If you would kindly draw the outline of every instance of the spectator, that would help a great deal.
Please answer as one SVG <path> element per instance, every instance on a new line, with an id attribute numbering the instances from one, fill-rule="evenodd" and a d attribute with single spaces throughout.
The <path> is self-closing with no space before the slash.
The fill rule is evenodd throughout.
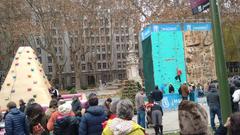
<path id="1" fill-rule="evenodd" d="M 112 99 L 111 98 L 107 98 L 107 99 L 104 103 L 105 114 L 106 114 L 108 118 L 110 115 L 110 110 Z"/>
<path id="2" fill-rule="evenodd" d="M 169 93 L 174 93 L 174 88 L 172 84 L 169 84 Z"/>
<path id="3" fill-rule="evenodd" d="M 19 107 L 20 105 L 19 110 L 24 113 L 26 108 L 25 104 L 27 104 L 22 100 L 24 99 L 20 99 L 19 102 Z"/>
<path id="4" fill-rule="evenodd" d="M 80 102 L 78 97 L 76 95 L 75 97 L 74 95 L 73 100 L 71 104 L 72 106 L 72 110 L 75 114 L 81 112 L 82 109 L 81 102 Z"/>
<path id="5" fill-rule="evenodd" d="M 108 120 L 110 120 L 111 120 L 117 117 L 116 113 L 117 109 L 117 105 L 120 100 L 116 100 L 118 101 L 113 102 L 110 107 L 110 114 L 108 118 L 109 119 L 104 122 L 105 123 L 102 123 L 104 129 L 106 127 Z"/>
<path id="6" fill-rule="evenodd" d="M 49 133 L 47 129 L 47 118 L 44 112 L 44 109 L 41 107 L 42 106 L 36 103 L 34 103 L 29 105 L 26 111 L 26 113 L 28 120 L 29 125 L 30 133 L 34 135 L 49 135 Z"/>
<path id="7" fill-rule="evenodd" d="M 210 135 L 210 133 L 208 127 L 208 118 L 207 113 L 200 105 L 190 101 L 184 100 L 179 104 L 178 114 L 179 120 L 180 134 L 183 135 Z"/>
<path id="8" fill-rule="evenodd" d="M 182 86 L 181 84 L 180 91 L 181 89 L 182 100 L 188 100 L 188 98 L 189 92 L 188 87 L 186 83 L 185 82 Z"/>
<path id="9" fill-rule="evenodd" d="M 144 135 L 144 129 L 139 125 L 133 121 L 132 120 L 132 119 L 134 115 L 134 107 L 131 101 L 126 99 L 125 100 L 121 100 L 117 105 L 117 118 L 108 121 L 107 125 L 104 130 L 102 134 L 103 135 Z"/>
<path id="10" fill-rule="evenodd" d="M 79 129 L 79 134 L 82 135 L 101 135 L 103 129 L 102 124 L 106 119 L 107 121 L 107 116 L 105 115 L 104 108 L 102 106 L 98 106 L 98 98 L 96 94 L 92 93 L 91 93 L 88 98 L 89 107 L 86 111 L 82 118 Z"/>
<path id="11" fill-rule="evenodd" d="M 48 120 L 50 118 L 52 113 L 56 112 L 58 108 L 58 101 L 56 99 L 52 99 L 49 104 L 49 108 L 47 109 L 45 113 Z"/>
<path id="12" fill-rule="evenodd" d="M 70 110 L 72 110 L 71 108 L 71 104 L 66 103 L 61 105 L 60 105 L 58 110 L 60 113 L 60 114 L 56 119 L 55 124 L 54 122 L 54 127 L 53 134 L 56 135 L 78 135 L 79 120 L 77 115 L 77 117 L 76 117 L 71 114 L 74 113 Z M 75 113 L 78 115 L 79 112 Z"/>
<path id="13" fill-rule="evenodd" d="M 157 87 L 156 85 L 154 91 L 151 92 L 151 97 L 153 100 L 161 105 L 161 101 L 163 97 L 163 93 L 158 89 L 158 85 Z"/>
<path id="14" fill-rule="evenodd" d="M 54 124 L 58 118 L 59 119 L 62 118 L 66 116 L 75 116 L 75 115 L 72 111 L 71 104 L 65 103 L 61 105 L 59 105 L 58 109 L 59 110 L 53 113 L 52 114 L 47 124 L 47 127 L 49 131 L 53 131 L 54 129 Z"/>
<path id="15" fill-rule="evenodd" d="M 9 102 L 7 105 L 7 107 L 9 111 L 9 112 L 6 116 L 5 121 L 5 125 L 6 135 L 29 135 L 28 125 L 27 122 L 25 114 L 20 111 L 16 108 L 16 103 L 14 102 Z"/>
<path id="16" fill-rule="evenodd" d="M 152 99 L 149 99 L 149 103 L 151 110 L 151 114 L 152 122 L 154 126 L 155 134 L 157 135 L 161 134 L 159 135 L 163 135 L 163 129 L 162 120 L 163 112 L 162 108 L 159 104 L 155 104 Z"/>
<path id="17" fill-rule="evenodd" d="M 233 114 L 227 119 L 227 122 L 223 125 L 225 126 L 220 126 L 216 132 L 215 135 L 227 135 L 228 129 L 230 130 L 230 134 L 233 135 L 239 135 L 240 131 L 240 113 L 238 112 L 237 112 Z"/>
<path id="18" fill-rule="evenodd" d="M 145 107 L 144 96 L 145 98 L 144 88 L 142 88 L 141 91 L 138 92 L 135 97 L 135 102 L 137 113 L 137 120 L 138 124 L 142 126 L 144 129 L 145 127 Z"/>
<path id="19" fill-rule="evenodd" d="M 208 94 L 207 95 L 207 103 L 209 107 L 210 111 L 211 126 L 214 131 L 216 131 L 215 122 L 214 123 L 215 117 L 216 114 L 218 117 L 218 121 L 219 119 L 220 126 L 222 126 L 222 120 L 220 107 L 220 103 L 219 96 L 216 86 L 214 84 L 210 84 L 209 86 L 209 90 L 210 90 Z"/>

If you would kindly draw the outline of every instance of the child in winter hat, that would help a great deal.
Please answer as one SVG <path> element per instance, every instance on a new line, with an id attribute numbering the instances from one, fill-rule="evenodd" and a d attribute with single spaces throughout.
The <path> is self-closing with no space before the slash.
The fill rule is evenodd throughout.
<path id="1" fill-rule="evenodd" d="M 180 134 L 183 135 L 210 135 L 210 133 L 208 127 L 208 118 L 207 113 L 204 108 L 203 109 L 200 105 L 190 101 L 184 100 L 180 103 L 179 107 L 178 112 L 180 130 Z"/>

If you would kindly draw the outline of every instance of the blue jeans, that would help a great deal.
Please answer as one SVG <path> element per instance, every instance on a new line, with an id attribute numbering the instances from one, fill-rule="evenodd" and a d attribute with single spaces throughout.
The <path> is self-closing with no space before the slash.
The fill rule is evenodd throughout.
<path id="1" fill-rule="evenodd" d="M 216 130 L 215 121 L 214 123 L 215 117 L 216 114 L 218 117 L 219 123 L 221 127 L 222 125 L 222 120 L 220 107 L 215 106 L 215 107 L 210 108 L 210 118 L 211 126 L 213 130 Z"/>
<path id="2" fill-rule="evenodd" d="M 137 120 L 138 124 L 144 128 L 145 128 L 145 110 L 139 109 L 137 111 Z"/>

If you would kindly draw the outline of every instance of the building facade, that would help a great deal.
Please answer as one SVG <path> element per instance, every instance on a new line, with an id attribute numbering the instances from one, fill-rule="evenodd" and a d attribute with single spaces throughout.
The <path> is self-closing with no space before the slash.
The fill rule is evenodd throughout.
<path id="1" fill-rule="evenodd" d="M 119 20 L 114 20 L 104 14 L 104 17 L 99 17 L 97 25 L 93 26 L 88 26 L 87 23 L 83 25 L 83 34 L 80 41 L 79 35 L 77 30 L 72 33 L 68 32 L 64 32 L 64 34 L 60 34 L 57 27 L 53 27 L 53 42 L 58 60 L 62 62 L 63 69 L 62 71 L 62 82 L 65 88 L 74 86 L 76 82 L 75 76 L 76 76 L 74 68 L 73 60 L 71 58 L 71 53 L 69 49 L 71 44 L 75 42 L 76 47 L 79 41 L 85 51 L 80 54 L 76 54 L 77 59 L 79 62 L 79 66 L 81 66 L 81 75 L 80 75 L 82 87 L 91 86 L 95 86 L 101 82 L 109 82 L 115 80 L 123 80 L 127 78 L 126 71 L 126 60 L 128 53 L 129 42 L 130 38 L 132 39 L 135 47 L 135 53 L 139 56 L 138 46 L 139 47 L 138 33 L 133 33 L 129 32 L 129 26 L 126 19 L 125 21 Z M 35 37 L 35 43 L 36 43 L 35 47 L 39 59 L 42 64 L 46 74 L 51 79 L 53 68 L 52 59 L 50 55 L 40 47 L 41 37 Z M 135 37 L 133 39 L 130 37 Z"/>

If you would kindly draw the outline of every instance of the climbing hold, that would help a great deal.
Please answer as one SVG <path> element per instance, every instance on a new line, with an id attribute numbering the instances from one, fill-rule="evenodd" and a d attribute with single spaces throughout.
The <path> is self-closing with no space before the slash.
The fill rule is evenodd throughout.
<path id="1" fill-rule="evenodd" d="M 14 70 L 12 70 L 11 73 L 14 73 Z"/>
<path id="2" fill-rule="evenodd" d="M 17 60 L 20 58 L 18 57 L 14 58 Z"/>
<path id="3" fill-rule="evenodd" d="M 20 63 L 16 63 L 15 66 L 18 66 L 19 64 Z"/>
<path id="4" fill-rule="evenodd" d="M 36 60 L 38 60 L 37 56 L 35 59 Z"/>
<path id="5" fill-rule="evenodd" d="M 16 79 L 16 76 L 13 76 L 13 79 Z"/>
<path id="6" fill-rule="evenodd" d="M 33 84 L 37 84 L 37 81 L 34 81 Z"/>
<path id="7" fill-rule="evenodd" d="M 21 54 L 21 52 L 18 52 L 18 54 Z"/>
<path id="8" fill-rule="evenodd" d="M 39 71 L 42 72 L 41 68 Z"/>
<path id="9" fill-rule="evenodd" d="M 31 75 L 28 75 L 28 78 L 31 78 Z"/>
<path id="10" fill-rule="evenodd" d="M 28 93 L 29 92 L 33 90 L 30 88 L 27 89 Z"/>
<path id="11" fill-rule="evenodd" d="M 37 98 L 37 95 L 33 95 L 33 98 Z"/>
<path id="12" fill-rule="evenodd" d="M 27 59 L 31 60 L 33 58 L 30 57 Z"/>
<path id="13" fill-rule="evenodd" d="M 28 54 L 30 51 L 27 51 Z"/>
<path id="14" fill-rule="evenodd" d="M 42 77 L 45 78 L 45 76 Z"/>
<path id="15" fill-rule="evenodd" d="M 26 64 L 30 65 L 32 63 L 29 62 Z"/>
<path id="16" fill-rule="evenodd" d="M 10 83 L 7 83 L 7 86 L 10 86 Z"/>
<path id="17" fill-rule="evenodd" d="M 33 72 L 34 70 L 32 67 L 31 71 Z"/>
<path id="18" fill-rule="evenodd" d="M 15 93 L 15 90 L 11 90 L 11 93 Z"/>

